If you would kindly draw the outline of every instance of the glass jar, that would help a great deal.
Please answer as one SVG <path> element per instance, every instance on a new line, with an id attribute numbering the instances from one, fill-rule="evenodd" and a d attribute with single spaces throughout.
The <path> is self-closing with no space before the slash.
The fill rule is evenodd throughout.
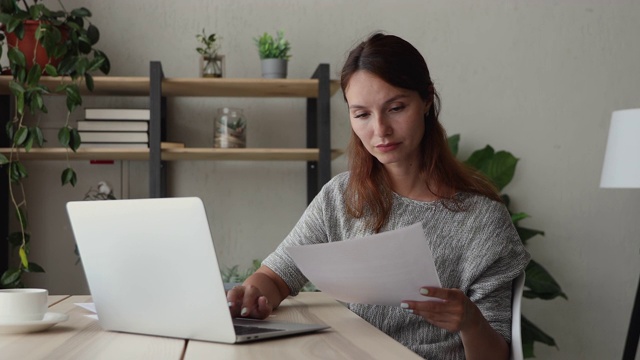
<path id="1" fill-rule="evenodd" d="M 202 76 L 207 77 L 222 78 L 222 58 L 216 55 L 217 56 L 203 56 L 203 64 Z"/>
<path id="2" fill-rule="evenodd" d="M 226 107 L 218 109 L 214 127 L 214 147 L 219 148 L 246 148 L 246 120 L 241 109 L 237 108 Z"/>

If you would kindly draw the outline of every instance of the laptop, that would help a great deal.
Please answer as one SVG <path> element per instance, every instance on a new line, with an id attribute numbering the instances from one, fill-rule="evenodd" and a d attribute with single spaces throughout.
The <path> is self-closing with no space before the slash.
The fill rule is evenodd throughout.
<path id="1" fill-rule="evenodd" d="M 304 324 L 263 320 L 235 319 L 231 318 L 225 291 L 203 202 L 198 197 L 95 201 L 76 201 L 67 203 L 67 210 L 90 290 L 97 312 L 100 326 L 106 330 L 226 343 L 237 343 L 311 332 L 329 328 L 322 324 Z"/>

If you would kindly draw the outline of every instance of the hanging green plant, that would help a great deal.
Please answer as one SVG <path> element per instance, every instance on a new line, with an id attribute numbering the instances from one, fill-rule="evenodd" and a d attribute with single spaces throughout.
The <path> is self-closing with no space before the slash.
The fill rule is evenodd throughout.
<path id="1" fill-rule="evenodd" d="M 100 37 L 99 29 L 88 20 L 93 14 L 86 8 L 82 7 L 67 11 L 59 0 L 60 10 L 52 10 L 38 0 L 0 0 L 0 29 L 3 33 L 0 37 L 0 45 L 6 40 L 11 79 L 8 86 L 15 99 L 14 113 L 4 129 L 9 139 L 11 148 L 8 157 L 0 153 L 0 166 L 6 166 L 8 171 L 10 201 L 15 211 L 21 231 L 8 235 L 8 241 L 12 249 L 17 250 L 19 258 L 18 266 L 5 271 L 0 278 L 0 288 L 23 287 L 22 275 L 27 272 L 44 272 L 43 268 L 29 260 L 31 246 L 28 225 L 27 201 L 22 183 L 28 176 L 28 171 L 20 160 L 20 151 L 29 152 L 34 146 L 42 147 L 46 141 L 39 125 L 39 118 L 32 124 L 28 122 L 27 114 L 35 115 L 48 112 L 44 99 L 45 95 L 56 94 L 65 96 L 67 111 L 65 124 L 58 130 L 58 141 L 63 148 L 75 152 L 81 144 L 81 138 L 77 130 L 70 125 L 70 113 L 82 105 L 81 86 L 85 85 L 90 92 L 94 90 L 93 72 L 99 71 L 107 75 L 110 70 L 110 62 L 105 54 L 94 47 Z M 74 187 L 78 178 L 67 157 L 67 166 L 63 170 L 60 177 L 62 185 L 70 184 Z M 44 81 L 46 75 L 60 78 L 59 85 L 50 89 Z"/>

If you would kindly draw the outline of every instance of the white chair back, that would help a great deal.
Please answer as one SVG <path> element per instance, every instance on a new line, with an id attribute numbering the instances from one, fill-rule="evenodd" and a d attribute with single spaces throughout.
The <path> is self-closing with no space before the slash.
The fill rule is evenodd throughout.
<path id="1" fill-rule="evenodd" d="M 512 305 L 512 326 L 511 353 L 510 360 L 523 360 L 523 353 L 521 331 L 521 303 L 525 280 L 525 272 L 523 271 L 513 282 Z"/>

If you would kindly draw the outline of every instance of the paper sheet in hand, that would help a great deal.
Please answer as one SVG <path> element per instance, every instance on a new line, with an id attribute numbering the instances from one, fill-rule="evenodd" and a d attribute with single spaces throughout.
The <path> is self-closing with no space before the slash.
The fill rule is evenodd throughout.
<path id="1" fill-rule="evenodd" d="M 399 306 L 402 300 L 413 300 L 424 301 L 430 299 L 418 293 L 422 286 L 441 287 L 431 252 L 420 223 L 408 227 L 360 238 L 328 243 L 288 247 L 286 249 L 304 275 L 320 290 L 340 301 L 358 303 Z"/>

